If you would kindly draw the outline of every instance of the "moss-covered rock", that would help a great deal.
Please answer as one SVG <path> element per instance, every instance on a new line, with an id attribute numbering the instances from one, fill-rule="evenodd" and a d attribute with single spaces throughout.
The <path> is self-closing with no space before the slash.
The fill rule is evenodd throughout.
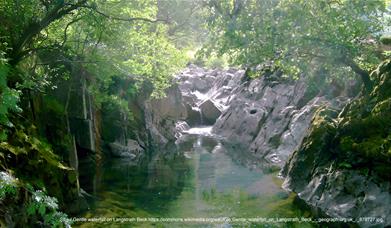
<path id="1" fill-rule="evenodd" d="M 295 151 L 281 173 L 286 176 L 284 187 L 294 191 L 308 203 L 322 209 L 330 216 L 351 217 L 356 218 L 362 216 L 368 216 L 372 215 L 384 219 L 382 225 L 391 225 L 391 194 L 390 190 L 391 170 L 391 61 L 387 60 L 381 64 L 371 75 L 376 85 L 370 95 L 363 95 L 349 103 L 337 117 L 332 113 L 323 110 L 319 110 L 313 120 L 309 134 L 297 151 Z M 355 182 L 353 190 L 349 191 L 349 180 L 360 180 L 360 185 Z"/>

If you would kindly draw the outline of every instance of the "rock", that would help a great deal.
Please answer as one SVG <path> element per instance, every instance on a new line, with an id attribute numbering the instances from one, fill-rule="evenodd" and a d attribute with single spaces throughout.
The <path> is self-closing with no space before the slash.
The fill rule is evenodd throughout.
<path id="1" fill-rule="evenodd" d="M 340 218 L 375 218 L 375 222 L 360 222 L 359 227 L 391 227 L 391 174 L 389 156 L 380 152 L 386 148 L 383 139 L 391 138 L 389 130 L 391 126 L 390 106 L 391 94 L 390 90 L 391 80 L 389 76 L 391 71 L 391 61 L 385 61 L 387 67 L 383 72 L 379 69 L 372 74 L 372 78 L 377 78 L 376 85 L 371 93 L 353 100 L 344 107 L 343 111 L 339 112 L 325 108 L 318 110 L 308 134 L 296 151 L 292 154 L 281 173 L 285 178 L 283 187 L 288 190 L 296 192 L 298 196 L 310 205 L 320 209 L 329 216 Z"/>
<path id="2" fill-rule="evenodd" d="M 202 124 L 214 124 L 221 114 L 221 113 L 220 109 L 216 107 L 216 105 L 212 100 L 208 99 L 209 100 L 205 100 L 199 107 L 201 110 L 203 121 L 204 123 Z"/>
<path id="3" fill-rule="evenodd" d="M 138 142 L 134 140 L 128 139 L 127 141 L 127 145 L 123 145 L 117 142 L 111 143 L 109 144 L 110 150 L 113 156 L 116 157 L 122 157 L 126 158 L 135 159 L 140 156 L 140 155 L 144 150 L 138 143 Z"/>
<path id="4" fill-rule="evenodd" d="M 70 128 L 72 133 L 74 134 L 77 145 L 82 148 L 90 151 L 94 151 L 96 150 L 95 145 L 95 137 L 93 129 L 93 121 L 89 119 L 70 118 Z"/>
<path id="5" fill-rule="evenodd" d="M 195 78 L 191 81 L 193 82 L 192 84 L 194 88 L 195 89 L 201 92 L 206 92 L 209 88 L 208 83 L 204 78 L 198 77 L 193 77 Z"/>
<path id="6" fill-rule="evenodd" d="M 213 128 L 214 132 L 227 138 L 227 141 L 239 144 L 245 148 L 247 148 L 258 157 L 267 160 L 280 166 L 282 166 L 289 156 L 298 146 L 307 133 L 312 118 L 316 110 L 321 106 L 331 106 L 337 109 L 342 107 L 348 100 L 337 97 L 328 98 L 324 97 L 306 97 L 307 83 L 302 80 L 290 82 L 278 81 L 277 79 L 271 82 L 268 78 L 262 77 L 240 84 L 241 78 L 244 76 L 238 72 L 230 76 L 229 84 L 233 87 L 229 90 L 230 95 L 220 100 L 226 106 Z M 306 99 L 305 103 L 301 102 Z"/>
<path id="7" fill-rule="evenodd" d="M 186 123 L 188 122 L 182 121 L 178 121 L 176 124 L 175 135 L 176 139 L 180 138 L 183 134 L 186 131 L 190 129 L 190 126 Z"/>
<path id="8" fill-rule="evenodd" d="M 152 142 L 157 145 L 163 145 L 170 141 L 175 141 L 176 129 L 176 122 L 182 120 L 186 120 L 188 115 L 187 110 L 184 104 L 182 94 L 177 86 L 173 86 L 166 91 L 167 94 L 166 97 L 159 99 L 149 99 L 144 102 L 145 123 L 148 130 L 152 138 Z"/>
<path id="9" fill-rule="evenodd" d="M 201 124 L 201 113 L 199 109 L 193 107 L 189 104 L 186 104 L 187 113 L 188 115 L 186 119 L 186 121 L 189 125 L 190 126 L 196 126 Z"/>

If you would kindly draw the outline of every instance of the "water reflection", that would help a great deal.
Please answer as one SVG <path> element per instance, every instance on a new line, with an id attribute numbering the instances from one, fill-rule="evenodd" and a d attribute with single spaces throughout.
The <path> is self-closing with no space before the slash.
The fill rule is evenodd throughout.
<path id="1" fill-rule="evenodd" d="M 223 145 L 219 138 L 210 133 L 210 129 L 204 128 L 189 129 L 190 130 L 174 144 L 165 149 L 155 152 L 146 165 L 137 165 L 125 160 L 115 159 L 103 164 L 100 181 L 91 210 L 81 216 L 88 217 L 137 217 L 196 218 L 205 217 L 209 218 L 226 217 L 273 217 L 277 216 L 288 217 L 299 217 L 307 214 L 292 204 L 294 196 L 286 194 L 280 187 L 281 181 L 276 177 L 276 173 L 266 174 L 258 169 L 250 168 L 244 164 L 253 164 L 249 162 L 244 162 L 232 157 L 230 154 L 244 153 Z M 192 225 L 199 227 L 229 227 L 233 224 L 225 222 L 214 224 L 200 223 L 188 224 L 158 224 L 153 223 L 132 223 L 131 226 L 143 226 L 147 227 L 158 225 L 162 227 L 185 227 Z M 105 227 L 119 225 L 111 223 L 102 224 L 90 223 L 80 223 L 75 226 L 88 227 L 95 227 L 99 225 Z"/>

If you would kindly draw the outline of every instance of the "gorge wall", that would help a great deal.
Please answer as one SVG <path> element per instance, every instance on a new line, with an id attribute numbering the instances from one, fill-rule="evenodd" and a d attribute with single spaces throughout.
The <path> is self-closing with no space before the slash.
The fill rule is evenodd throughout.
<path id="1" fill-rule="evenodd" d="M 338 90 L 332 86 L 326 89 L 327 92 L 312 95 L 308 95 L 308 86 L 305 80 L 296 81 L 287 79 L 278 71 L 269 73 L 252 80 L 248 79 L 244 71 L 235 69 L 221 70 L 208 70 L 192 65 L 176 76 L 176 79 L 181 96 L 167 96 L 174 100 L 183 99 L 178 113 L 184 113 L 176 120 L 186 121 L 188 126 L 203 125 L 213 125 L 213 133 L 225 138 L 225 141 L 243 149 L 248 150 L 256 156 L 281 167 L 289 156 L 300 144 L 306 134 L 314 114 L 317 109 L 324 106 L 340 110 L 349 99 L 343 89 Z M 165 107 L 176 108 L 173 106 L 162 105 Z M 171 124 L 171 129 L 174 129 L 174 124 Z"/>
<path id="2" fill-rule="evenodd" d="M 322 209 L 325 213 L 333 217 L 356 218 L 373 218 L 369 221 L 359 220 L 359 224 L 364 227 L 385 227 L 391 225 L 391 165 L 391 61 L 385 61 L 371 75 L 376 85 L 370 93 L 352 101 L 340 112 L 324 108 L 319 110 L 312 122 L 309 134 L 287 162 L 282 172 L 285 177 L 284 187 L 298 193 L 299 197 L 314 207 Z"/>
<path id="3" fill-rule="evenodd" d="M 113 82 L 109 88 L 110 93 L 125 99 L 131 115 L 119 107 L 98 103 L 88 87 L 95 82 L 83 69 L 76 70 L 70 79 L 45 95 L 34 96 L 32 102 L 27 101 L 32 108 L 38 131 L 45 136 L 55 152 L 60 155 L 65 165 L 75 169 L 56 180 L 64 180 L 48 188 L 50 194 L 59 198 L 68 213 L 77 213 L 88 208 L 85 198 L 91 197 L 98 182 L 80 168 L 99 171 L 101 163 L 113 157 L 120 157 L 136 164 L 148 160 L 151 156 L 152 148 L 163 147 L 176 140 L 191 127 L 213 126 L 212 133 L 222 138 L 223 142 L 239 151 L 245 150 L 274 167 L 284 167 L 282 174 L 286 177 L 284 187 L 292 191 L 309 204 L 334 217 L 354 217 L 368 215 L 376 215 L 389 223 L 390 208 L 389 157 L 390 113 L 389 74 L 390 64 L 386 63 L 373 75 L 379 84 L 368 98 L 353 98 L 356 94 L 348 91 L 349 86 L 331 84 L 312 94 L 306 78 L 299 80 L 290 80 L 278 71 L 265 71 L 258 77 L 251 79 L 246 71 L 235 69 L 222 70 L 201 68 L 191 64 L 174 78 L 175 84 L 167 90 L 166 98 L 151 99 L 147 84 L 136 97 L 125 92 L 134 82 L 127 80 Z"/>
<path id="4" fill-rule="evenodd" d="M 301 199 L 328 216 L 342 218 L 360 218 L 369 217 L 378 219 L 371 222 L 358 221 L 360 226 L 367 227 L 375 225 L 385 226 L 390 225 L 390 159 L 389 152 L 390 144 L 389 137 L 391 128 L 389 82 L 390 63 L 384 63 L 372 76 L 376 81 L 376 87 L 369 97 L 357 96 L 351 92 L 351 82 L 344 86 L 328 85 L 316 94 L 309 95 L 309 84 L 307 79 L 292 81 L 284 79 L 280 72 L 269 72 L 256 79 L 249 79 L 244 71 L 232 69 L 226 70 L 208 70 L 191 65 L 176 77 L 175 96 L 168 96 L 164 102 L 176 100 L 175 105 L 161 107 L 180 108 L 180 115 L 172 115 L 170 123 L 163 128 L 172 132 L 186 131 L 190 126 L 205 125 L 213 126 L 213 133 L 224 138 L 225 143 L 233 145 L 241 151 L 246 150 L 269 163 L 283 168 L 282 174 L 285 178 L 284 188 L 296 192 Z M 171 139 L 176 135 L 171 133 Z"/>

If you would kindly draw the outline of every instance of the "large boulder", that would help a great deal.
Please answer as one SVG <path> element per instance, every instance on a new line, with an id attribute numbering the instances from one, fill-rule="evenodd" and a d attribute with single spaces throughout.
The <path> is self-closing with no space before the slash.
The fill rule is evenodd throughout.
<path id="1" fill-rule="evenodd" d="M 201 109 L 202 117 L 203 124 L 214 124 L 221 114 L 221 111 L 212 100 L 208 99 L 204 101 L 199 107 Z"/>
<path id="2" fill-rule="evenodd" d="M 120 157 L 134 159 L 138 158 L 144 151 L 144 149 L 139 145 L 137 141 L 130 139 L 129 140 L 128 138 L 126 146 L 118 142 L 114 142 L 109 144 L 109 146 L 112 156 L 116 157 Z"/>
<path id="3" fill-rule="evenodd" d="M 190 104 L 186 104 L 187 114 L 186 122 L 191 126 L 197 126 L 201 125 L 201 113 L 199 109 L 191 106 Z"/>
<path id="4" fill-rule="evenodd" d="M 180 120 L 186 120 L 188 114 L 185 106 L 183 102 L 183 98 L 179 88 L 175 85 L 166 90 L 166 97 L 158 99 L 151 98 L 144 102 L 144 110 L 146 126 L 150 134 L 153 143 L 160 146 L 165 144 L 176 139 L 176 122 Z"/>

